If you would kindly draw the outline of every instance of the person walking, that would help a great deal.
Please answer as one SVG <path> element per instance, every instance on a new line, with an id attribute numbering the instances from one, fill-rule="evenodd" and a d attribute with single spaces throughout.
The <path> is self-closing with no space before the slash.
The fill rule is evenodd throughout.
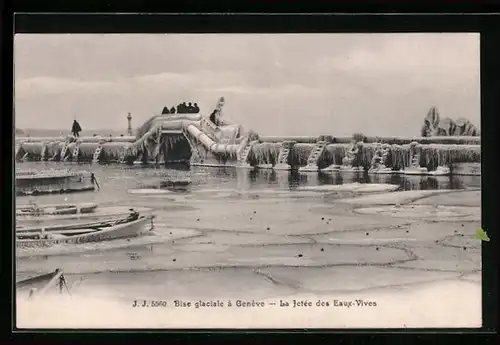
<path id="1" fill-rule="evenodd" d="M 83 131 L 79 123 L 75 119 L 73 123 L 71 131 L 74 137 L 79 137 L 79 132 Z"/>

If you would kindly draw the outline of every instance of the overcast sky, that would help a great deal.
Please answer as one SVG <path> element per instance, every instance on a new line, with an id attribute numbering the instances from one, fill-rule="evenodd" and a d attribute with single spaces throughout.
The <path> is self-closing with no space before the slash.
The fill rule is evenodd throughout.
<path id="1" fill-rule="evenodd" d="M 341 136 L 359 132 L 369 135 L 418 135 L 424 117 L 431 106 L 437 106 L 442 116 L 451 118 L 466 117 L 478 126 L 480 118 L 479 34 L 320 34 L 254 35 L 226 34 L 180 35 L 176 34 L 60 35 L 23 34 L 15 36 L 15 98 L 16 128 L 69 129 L 75 117 L 85 130 L 100 128 L 127 128 L 127 112 L 132 112 L 134 128 L 167 105 L 171 106 L 183 101 L 197 101 L 203 113 L 211 113 L 220 95 L 227 99 L 223 114 L 228 120 L 266 135 L 308 135 L 331 134 Z"/>

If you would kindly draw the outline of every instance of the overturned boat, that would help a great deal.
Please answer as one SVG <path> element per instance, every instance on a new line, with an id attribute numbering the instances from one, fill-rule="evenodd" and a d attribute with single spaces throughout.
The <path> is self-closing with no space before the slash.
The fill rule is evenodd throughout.
<path id="1" fill-rule="evenodd" d="M 57 193 L 65 193 L 83 191 L 90 191 L 94 190 L 97 183 L 94 173 L 84 171 L 54 170 L 41 172 L 40 171 L 16 171 L 16 196 L 37 195 Z"/>
<path id="2" fill-rule="evenodd" d="M 51 204 L 39 205 L 35 204 L 25 205 L 16 205 L 16 216 L 27 217 L 35 217 L 46 216 L 63 215 L 82 214 L 91 213 L 95 211 L 98 205 L 94 203 L 83 203 L 79 204 Z"/>
<path id="3" fill-rule="evenodd" d="M 148 232 L 154 228 L 154 215 L 140 216 L 138 212 L 132 211 L 127 217 L 114 220 L 99 222 L 46 227 L 16 228 L 16 248 L 25 248 L 48 247 L 58 244 L 75 244 L 95 242 L 134 237 L 142 235 Z"/>

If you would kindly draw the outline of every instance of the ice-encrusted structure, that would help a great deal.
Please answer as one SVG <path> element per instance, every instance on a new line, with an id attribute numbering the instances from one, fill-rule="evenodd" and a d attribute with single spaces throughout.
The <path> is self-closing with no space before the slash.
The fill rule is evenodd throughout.
<path id="1" fill-rule="evenodd" d="M 476 165 L 475 175 L 481 160 L 480 139 L 474 126 L 466 121 L 441 120 L 437 109 L 433 108 L 427 115 L 422 137 L 372 137 L 357 133 L 350 137 L 337 137 L 330 135 L 298 137 L 259 136 L 256 132 L 228 122 L 222 115 L 225 100 L 221 97 L 210 116 L 199 114 L 166 114 L 153 116 L 138 128 L 135 136 L 109 137 L 98 137 L 22 138 L 16 138 L 15 156 L 17 161 L 32 160 L 57 161 L 83 161 L 98 163 L 117 162 L 131 164 L 137 164 L 186 162 L 193 165 L 271 168 L 278 170 L 298 169 L 302 172 L 327 171 L 348 171 L 376 173 L 449 174 L 457 164 L 471 163 Z M 460 136 L 455 133 L 467 134 Z"/>
<path id="2" fill-rule="evenodd" d="M 421 130 L 421 134 L 423 137 L 442 136 L 479 136 L 480 134 L 478 128 L 468 120 L 464 118 L 460 118 L 455 121 L 449 117 L 441 118 L 438 109 L 435 107 L 431 107 L 426 116 Z"/>

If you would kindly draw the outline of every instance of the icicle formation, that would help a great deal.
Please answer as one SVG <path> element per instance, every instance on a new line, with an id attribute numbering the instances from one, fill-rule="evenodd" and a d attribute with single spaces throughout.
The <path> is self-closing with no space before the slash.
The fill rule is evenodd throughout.
<path id="1" fill-rule="evenodd" d="M 79 159 L 83 161 L 90 160 L 92 160 L 93 156 L 94 153 L 99 144 L 97 143 L 81 143 L 79 147 Z"/>
<path id="2" fill-rule="evenodd" d="M 123 152 L 127 149 L 126 144 L 122 143 L 108 142 L 110 143 L 104 143 L 102 146 L 102 160 L 105 161 L 110 162 L 114 162 L 119 161 L 121 157 Z"/>
<path id="3" fill-rule="evenodd" d="M 295 165 L 306 165 L 307 163 L 308 158 L 313 149 L 315 145 L 316 144 L 302 143 L 298 143 L 293 146 L 291 158 Z"/>
<path id="4" fill-rule="evenodd" d="M 390 159 L 391 165 L 394 170 L 399 170 L 404 168 L 410 166 L 411 159 L 410 144 L 404 145 L 400 145 L 392 144 L 390 150 Z"/>
<path id="5" fill-rule="evenodd" d="M 60 153 L 60 142 L 58 141 L 52 141 L 47 144 L 46 159 L 52 159 L 52 158 Z"/>
<path id="6" fill-rule="evenodd" d="M 327 161 L 330 165 L 332 164 L 337 165 L 341 165 L 343 159 L 346 155 L 347 154 L 347 150 L 350 148 L 350 144 L 331 144 L 326 147 L 325 153 L 325 157 Z"/>
<path id="7" fill-rule="evenodd" d="M 180 135 L 169 135 L 161 137 L 163 142 L 160 143 L 160 144 L 164 149 L 164 150 L 168 151 L 173 150 L 176 144 L 180 141 L 184 139 L 184 137 Z"/>
<path id="8" fill-rule="evenodd" d="M 375 144 L 375 154 L 372 159 L 371 162 L 370 166 L 370 170 L 381 170 L 390 169 L 389 165 L 390 163 L 389 158 L 390 160 L 390 151 L 391 147 L 389 144 L 385 144 L 379 143 L 380 144 Z"/>
<path id="9" fill-rule="evenodd" d="M 435 167 L 440 166 L 447 166 L 451 164 L 461 162 L 459 163 L 481 162 L 481 150 L 479 145 L 447 145 L 431 144 L 429 145 L 420 145 L 423 164 L 427 166 Z"/>
<path id="10" fill-rule="evenodd" d="M 253 146 L 251 154 L 254 160 L 259 164 L 272 164 L 276 162 L 278 158 L 281 145 L 281 143 L 258 143 Z"/>

